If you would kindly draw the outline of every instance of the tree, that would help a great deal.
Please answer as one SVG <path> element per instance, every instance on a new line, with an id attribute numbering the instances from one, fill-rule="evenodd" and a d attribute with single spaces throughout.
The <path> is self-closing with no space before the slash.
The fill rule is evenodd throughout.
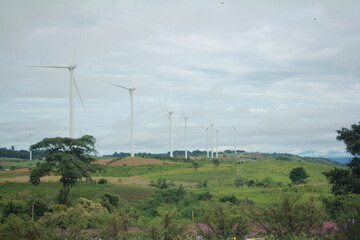
<path id="1" fill-rule="evenodd" d="M 289 175 L 289 177 L 292 181 L 292 183 L 303 183 L 304 181 L 308 176 L 305 171 L 303 167 L 300 167 L 292 169 Z"/>
<path id="2" fill-rule="evenodd" d="M 350 129 L 346 128 L 343 128 L 340 130 L 335 131 L 338 133 L 337 140 L 340 141 L 344 141 L 344 144 L 345 142 L 347 152 L 351 153 L 354 156 L 360 156 L 360 123 L 359 121 L 359 125 L 355 124 L 352 125 Z"/>
<path id="3" fill-rule="evenodd" d="M 352 193 L 360 194 L 360 190 L 360 136 L 360 121 L 359 124 L 353 124 L 350 129 L 346 128 L 341 129 L 336 131 L 338 133 L 337 140 L 345 143 L 347 151 L 355 157 L 348 163 L 347 162 L 348 169 L 339 169 L 335 168 L 323 173 L 327 178 L 330 184 L 332 184 L 332 192 L 337 195 Z"/>
<path id="4" fill-rule="evenodd" d="M 92 164 L 94 162 L 94 158 L 90 154 L 96 154 L 95 145 L 96 139 L 88 134 L 77 139 L 56 137 L 57 138 L 46 138 L 39 142 L 31 146 L 31 150 L 42 150 L 46 152 L 45 163 L 38 163 L 32 171 L 30 175 L 30 182 L 36 185 L 40 183 L 40 178 L 53 172 L 61 176 L 60 181 L 63 185 L 62 192 L 61 203 L 66 204 L 68 203 L 68 198 L 71 187 L 75 185 L 82 178 L 91 179 L 90 174 L 101 169 L 100 165 Z"/>

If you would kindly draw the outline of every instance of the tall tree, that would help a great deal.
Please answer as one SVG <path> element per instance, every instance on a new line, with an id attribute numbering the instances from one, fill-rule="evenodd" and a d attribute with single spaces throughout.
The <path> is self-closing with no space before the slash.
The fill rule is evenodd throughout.
<path id="1" fill-rule="evenodd" d="M 85 135 L 78 139 L 70 138 L 63 138 L 59 137 L 53 138 L 46 138 L 39 142 L 31 146 L 31 150 L 41 150 L 46 152 L 45 163 L 38 163 L 32 171 L 30 175 L 30 182 L 36 185 L 40 183 L 40 178 L 53 172 L 61 176 L 60 181 L 62 184 L 62 198 L 61 202 L 64 204 L 68 204 L 68 198 L 71 187 L 75 185 L 81 178 L 91 179 L 90 174 L 95 172 L 101 169 L 100 165 L 92 164 L 95 159 L 89 154 L 96 154 L 95 145 L 96 140 L 93 136 Z"/>
<path id="2" fill-rule="evenodd" d="M 332 184 L 332 192 L 337 195 L 351 193 L 360 193 L 360 130 L 360 121 L 359 124 L 354 124 L 349 128 L 345 128 L 335 131 L 338 133 L 337 140 L 345 143 L 347 151 L 355 157 L 346 165 L 350 168 L 348 169 L 338 169 L 336 168 L 323 173 L 327 178 L 330 184 Z"/>

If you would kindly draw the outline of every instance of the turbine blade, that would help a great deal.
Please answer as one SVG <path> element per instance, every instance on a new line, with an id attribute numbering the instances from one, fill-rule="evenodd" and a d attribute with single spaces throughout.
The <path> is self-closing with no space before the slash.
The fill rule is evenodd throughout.
<path id="1" fill-rule="evenodd" d="M 33 67 L 48 68 L 69 68 L 69 66 L 67 65 L 28 65 L 24 67 Z"/>
<path id="2" fill-rule="evenodd" d="M 83 28 L 80 33 L 79 37 L 74 50 L 72 58 L 70 60 L 69 65 L 72 65 L 76 57 L 77 52 L 79 45 L 83 30 Z"/>
<path id="3" fill-rule="evenodd" d="M 73 82 L 75 87 L 80 99 L 85 112 L 86 112 L 86 109 L 82 98 L 79 91 L 76 81 L 74 76 L 72 76 L 73 78 Z"/>
<path id="4" fill-rule="evenodd" d="M 169 113 L 170 112 L 166 112 L 161 114 L 158 116 L 154 118 L 157 119 L 165 115 L 168 115 Z"/>
<path id="5" fill-rule="evenodd" d="M 131 89 L 117 84 L 115 84 L 107 81 L 103 81 L 105 82 L 112 85 L 122 88 L 129 90 Z"/>
<path id="6" fill-rule="evenodd" d="M 170 100 L 169 107 L 169 111 L 171 111 L 172 107 L 172 87 L 170 90 Z"/>
<path id="7" fill-rule="evenodd" d="M 183 118 L 186 119 L 188 117 L 185 116 L 183 104 L 182 107 Z"/>

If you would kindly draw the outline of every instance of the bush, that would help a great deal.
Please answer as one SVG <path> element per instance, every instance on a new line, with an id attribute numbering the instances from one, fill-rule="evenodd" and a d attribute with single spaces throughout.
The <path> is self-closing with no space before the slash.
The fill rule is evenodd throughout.
<path id="1" fill-rule="evenodd" d="M 158 178 L 157 181 L 157 183 L 153 182 L 155 181 L 153 180 L 150 181 L 150 186 L 156 187 L 160 189 L 166 189 L 170 187 L 171 186 L 175 186 L 174 181 L 169 182 L 164 178 Z"/>
<path id="2" fill-rule="evenodd" d="M 119 197 L 116 195 L 108 193 L 105 193 L 102 197 L 102 204 L 109 212 L 113 212 L 114 208 L 118 207 L 119 205 Z"/>
<path id="3" fill-rule="evenodd" d="M 318 202 L 313 198 L 306 200 L 302 199 L 301 195 L 297 194 L 286 194 L 281 197 L 279 202 L 270 206 L 262 207 L 258 207 L 250 206 L 248 215 L 254 225 L 261 230 L 266 231 L 267 235 L 272 235 L 275 239 L 286 240 L 301 236 L 310 237 L 317 237 L 321 232 L 323 221 L 325 217 L 323 205 L 319 202 Z"/>
<path id="4" fill-rule="evenodd" d="M 246 217 L 243 213 L 242 209 L 229 203 L 209 203 L 200 211 L 201 219 L 202 224 L 197 224 L 198 232 L 207 239 L 229 239 L 235 236 L 239 238 L 236 239 L 244 239 L 245 235 L 249 233 L 249 223 Z"/>
<path id="5" fill-rule="evenodd" d="M 100 184 L 107 184 L 108 182 L 106 179 L 102 178 L 100 179 L 99 179 L 97 183 Z"/>
<path id="6" fill-rule="evenodd" d="M 196 185 L 197 188 L 206 188 L 208 185 L 208 181 L 206 180 L 204 181 L 199 181 Z"/>
<path id="7" fill-rule="evenodd" d="M 49 239 L 54 239 L 49 235 L 45 236 L 45 229 L 38 222 L 34 221 L 27 217 L 22 217 L 11 214 L 11 215 L 7 217 L 5 222 L 0 225 L 0 239 L 11 239 L 28 240 Z"/>
<path id="8" fill-rule="evenodd" d="M 221 196 L 219 200 L 222 202 L 229 202 L 235 204 L 239 204 L 240 202 L 240 200 L 236 197 L 234 193 L 231 195 L 226 195 L 222 197 Z"/>
<path id="9" fill-rule="evenodd" d="M 245 178 L 241 177 L 239 177 L 235 179 L 234 182 L 234 186 L 239 187 L 243 187 L 248 186 L 249 182 L 249 180 Z"/>
<path id="10" fill-rule="evenodd" d="M 197 198 L 198 200 L 203 201 L 211 200 L 213 196 L 209 191 L 205 191 L 207 192 L 200 193 Z"/>

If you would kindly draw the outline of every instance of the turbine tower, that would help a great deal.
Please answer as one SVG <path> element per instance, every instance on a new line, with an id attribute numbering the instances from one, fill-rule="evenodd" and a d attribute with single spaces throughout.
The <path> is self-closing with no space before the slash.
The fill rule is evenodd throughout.
<path id="1" fill-rule="evenodd" d="M 233 124 L 232 126 L 234 130 L 234 140 L 235 152 L 235 156 L 237 152 L 237 131 L 236 133 L 237 129 L 237 126 L 236 128 Z"/>
<path id="2" fill-rule="evenodd" d="M 167 115 L 170 123 L 170 156 L 172 159 L 173 155 L 173 141 L 172 134 L 173 136 L 172 131 L 173 133 L 172 124 L 172 120 L 173 122 L 172 113 L 173 115 L 174 111 L 170 110 L 167 110 L 167 111 L 161 114 L 157 117 L 155 118 L 159 118 L 165 115 Z M 171 109 L 171 100 L 170 102 L 170 109 Z"/>
<path id="3" fill-rule="evenodd" d="M 206 146 L 207 158 L 209 158 L 209 130 L 210 126 L 206 127 L 201 127 L 204 128 L 206 129 Z"/>
<path id="4" fill-rule="evenodd" d="M 187 150 L 187 121 L 188 117 L 185 116 L 184 109 L 182 109 L 183 111 L 183 116 L 185 123 L 185 159 L 189 158 L 188 157 Z"/>
<path id="5" fill-rule="evenodd" d="M 215 139 L 216 142 L 216 158 L 218 158 L 218 129 L 215 130 L 216 135 L 216 139 L 215 137 L 216 140 Z"/>
<path id="6" fill-rule="evenodd" d="M 215 157 L 214 156 L 213 143 L 213 129 L 214 125 L 211 120 L 210 124 L 211 136 L 211 158 Z"/>
<path id="7" fill-rule="evenodd" d="M 120 85 L 112 83 L 105 81 L 106 82 L 112 85 L 128 90 L 130 95 L 131 107 L 131 157 L 134 157 L 134 93 L 136 89 L 134 86 L 134 82 L 133 80 L 130 88 Z"/>
<path id="8" fill-rule="evenodd" d="M 26 67 L 30 67 L 51 68 L 64 68 L 69 70 L 70 74 L 70 84 L 69 105 L 70 113 L 69 111 L 70 118 L 69 123 L 70 127 L 69 132 L 70 139 L 74 137 L 74 86 L 75 88 L 81 101 L 83 107 L 85 110 L 85 107 L 82 99 L 77 85 L 75 80 L 74 73 L 74 69 L 78 66 L 72 63 L 75 61 L 76 54 L 80 40 L 82 32 L 82 30 L 79 37 L 79 38 L 72 57 L 68 65 L 31 65 Z"/>

